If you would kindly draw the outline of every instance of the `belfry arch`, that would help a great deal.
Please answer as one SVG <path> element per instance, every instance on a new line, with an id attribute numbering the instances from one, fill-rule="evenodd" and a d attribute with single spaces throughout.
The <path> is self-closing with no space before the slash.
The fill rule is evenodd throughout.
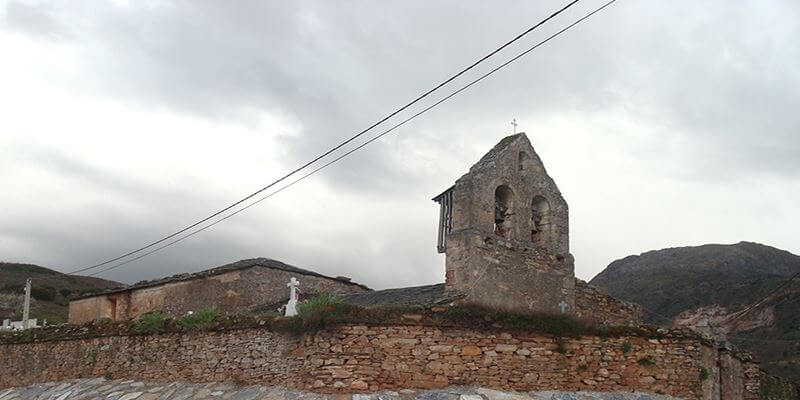
<path id="1" fill-rule="evenodd" d="M 550 236 L 551 231 L 550 210 L 550 205 L 546 198 L 540 195 L 533 196 L 531 203 L 531 240 L 535 246 L 544 246 L 548 245 L 548 239 Z"/>
<path id="2" fill-rule="evenodd" d="M 513 229 L 514 201 L 514 194 L 511 188 L 506 185 L 500 185 L 495 189 L 494 198 L 495 202 L 494 211 L 494 233 L 507 239 L 511 238 L 511 234 Z"/>

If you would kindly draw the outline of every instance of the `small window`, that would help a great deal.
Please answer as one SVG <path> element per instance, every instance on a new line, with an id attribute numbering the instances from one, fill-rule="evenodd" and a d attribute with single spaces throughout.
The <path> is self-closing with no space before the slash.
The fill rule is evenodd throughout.
<path id="1" fill-rule="evenodd" d="M 511 237 L 513 209 L 513 192 L 507 185 L 500 185 L 495 191 L 495 214 L 494 233 L 507 239 Z"/>
<path id="2" fill-rule="evenodd" d="M 549 204 L 545 197 L 541 196 L 535 196 L 532 201 L 531 206 L 531 241 L 537 245 L 545 245 L 546 235 L 550 228 L 550 215 Z"/>

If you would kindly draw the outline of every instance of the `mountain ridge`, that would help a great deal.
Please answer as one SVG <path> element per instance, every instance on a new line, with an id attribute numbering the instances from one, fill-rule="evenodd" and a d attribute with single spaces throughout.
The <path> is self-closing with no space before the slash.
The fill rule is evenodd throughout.
<path id="1" fill-rule="evenodd" d="M 640 304 L 645 310 L 645 322 L 661 325 L 686 324 L 720 324 L 725 326 L 704 327 L 717 334 L 721 333 L 734 344 L 755 354 L 769 372 L 800 382 L 800 279 L 787 280 L 800 272 L 800 256 L 784 250 L 754 242 L 742 242 L 731 244 L 711 244 L 668 248 L 648 251 L 616 260 L 589 282 L 615 297 Z M 734 315 L 769 295 L 768 299 L 746 313 L 733 324 Z"/>
<path id="2" fill-rule="evenodd" d="M 89 292 L 114 287 L 123 286 L 123 283 L 95 277 L 65 274 L 52 269 L 33 264 L 10 262 L 0 262 L 0 320 L 8 318 L 18 321 L 21 317 L 23 296 L 26 279 L 32 278 L 31 318 L 37 318 L 41 321 L 46 319 L 51 323 L 67 322 L 68 302 L 70 297 Z"/>

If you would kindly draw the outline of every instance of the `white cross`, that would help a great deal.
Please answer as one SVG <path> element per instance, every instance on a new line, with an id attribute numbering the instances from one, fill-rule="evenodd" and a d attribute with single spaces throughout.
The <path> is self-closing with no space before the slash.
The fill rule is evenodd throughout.
<path id="1" fill-rule="evenodd" d="M 297 306 L 297 289 L 300 282 L 294 277 L 292 277 L 287 285 L 290 289 L 290 295 L 289 300 L 287 304 L 285 312 L 285 316 L 297 316 L 296 304 Z"/>
<path id="2" fill-rule="evenodd" d="M 562 314 L 566 312 L 566 310 L 569 306 L 566 302 L 562 300 L 559 304 L 560 309 Z"/>
<path id="3" fill-rule="evenodd" d="M 516 131 L 518 124 L 516 121 L 516 119 L 513 119 L 511 123 L 511 124 L 513 127 L 513 133 L 516 134 Z"/>

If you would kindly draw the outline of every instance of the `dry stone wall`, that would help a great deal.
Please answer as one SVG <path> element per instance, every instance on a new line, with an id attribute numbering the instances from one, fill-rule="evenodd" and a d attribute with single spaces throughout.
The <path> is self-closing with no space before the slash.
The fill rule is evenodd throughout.
<path id="1" fill-rule="evenodd" d="M 643 310 L 641 306 L 637 304 L 617 299 L 604 293 L 595 287 L 590 285 L 584 281 L 575 278 L 575 315 L 580 319 L 596 323 L 611 325 L 616 325 L 637 326 L 643 324 Z"/>
<path id="2" fill-rule="evenodd" d="M 367 288 L 344 280 L 287 271 L 255 265 L 251 267 L 209 276 L 202 276 L 188 280 L 169 282 L 153 286 L 133 289 L 70 301 L 69 322 L 75 324 L 83 323 L 101 318 L 116 320 L 135 319 L 148 312 L 161 311 L 171 316 L 178 316 L 207 307 L 213 307 L 224 313 L 239 313 L 252 310 L 259 307 L 284 302 L 289 298 L 286 283 L 293 277 L 299 278 L 304 293 L 329 293 L 348 294 L 366 292 Z"/>
<path id="3" fill-rule="evenodd" d="M 261 328 L 129 336 L 116 336 L 41 342 L 0 344 L 0 387 L 10 387 L 50 381 L 103 376 L 156 381 L 212 382 L 225 381 L 243 384 L 281 385 L 294 389 L 327 393 L 372 392 L 383 390 L 442 388 L 456 385 L 488 387 L 497 390 L 635 391 L 664 394 L 681 398 L 728 399 L 727 393 L 738 393 L 745 399 L 757 399 L 762 372 L 755 365 L 727 354 L 723 364 L 717 350 L 695 337 L 666 334 L 662 338 L 584 336 L 573 339 L 533 333 L 489 332 L 461 328 L 412 325 L 345 325 L 298 338 Z"/>

